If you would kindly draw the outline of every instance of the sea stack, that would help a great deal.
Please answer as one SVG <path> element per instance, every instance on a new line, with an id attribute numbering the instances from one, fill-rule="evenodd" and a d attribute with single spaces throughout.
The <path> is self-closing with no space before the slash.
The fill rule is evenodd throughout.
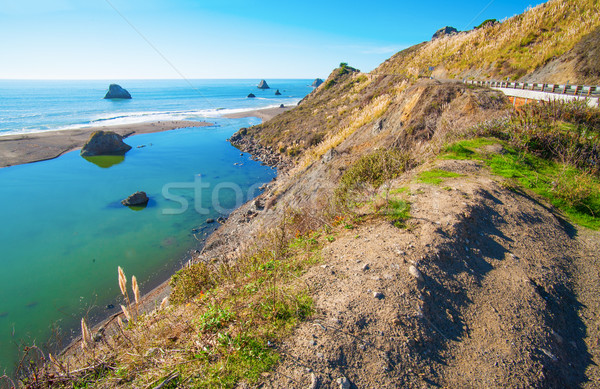
<path id="1" fill-rule="evenodd" d="M 270 88 L 266 81 L 263 78 L 263 81 L 262 79 L 258 85 L 258 88 L 261 89 L 270 89 Z"/>
<path id="2" fill-rule="evenodd" d="M 279 96 L 280 95 L 281 95 L 280 91 L 277 89 L 275 93 L 275 95 Z"/>
<path id="3" fill-rule="evenodd" d="M 316 88 L 320 86 L 324 81 L 322 79 L 318 78 L 316 78 L 313 82 L 311 86 L 312 87 Z"/>
<path id="4" fill-rule="evenodd" d="M 109 89 L 104 98 L 105 99 L 132 99 L 131 95 L 130 94 L 127 90 L 116 84 L 109 84 Z"/>
<path id="5" fill-rule="evenodd" d="M 83 146 L 81 150 L 81 156 L 85 157 L 103 155 L 123 155 L 132 148 L 130 146 L 123 142 L 121 135 L 110 131 L 94 131 L 91 135 L 88 141 Z"/>
<path id="6" fill-rule="evenodd" d="M 249 98 L 255 98 L 256 96 L 252 93 L 251 93 L 246 97 Z"/>

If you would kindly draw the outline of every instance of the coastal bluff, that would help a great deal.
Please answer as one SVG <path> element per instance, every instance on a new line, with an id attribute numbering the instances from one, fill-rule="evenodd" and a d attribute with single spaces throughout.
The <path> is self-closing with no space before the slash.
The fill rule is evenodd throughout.
<path id="1" fill-rule="evenodd" d="M 104 97 L 104 99 L 132 99 L 132 97 L 128 91 L 117 84 L 109 84 L 109 89 Z"/>

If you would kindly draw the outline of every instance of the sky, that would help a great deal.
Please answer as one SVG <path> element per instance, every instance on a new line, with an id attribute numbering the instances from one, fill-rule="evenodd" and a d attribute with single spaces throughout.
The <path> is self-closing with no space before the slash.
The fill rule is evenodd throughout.
<path id="1" fill-rule="evenodd" d="M 494 18 L 500 20 L 523 12 L 526 8 L 544 2 L 515 0 L 415 1 L 302 0 L 298 1 L 245 0 L 0 0 L 0 79 L 95 79 L 120 80 L 124 79 L 229 78 L 324 78 L 343 61 L 363 71 L 370 71 L 398 51 L 431 38 L 436 30 L 447 25 L 467 31 L 487 19 Z"/>

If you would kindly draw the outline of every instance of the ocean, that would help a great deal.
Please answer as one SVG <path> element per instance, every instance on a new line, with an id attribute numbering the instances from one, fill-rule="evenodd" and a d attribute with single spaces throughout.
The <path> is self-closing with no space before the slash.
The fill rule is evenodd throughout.
<path id="1" fill-rule="evenodd" d="M 159 120 L 205 120 L 215 124 L 209 127 L 188 128 L 158 133 L 135 135 L 124 140 L 133 147 L 124 157 L 106 158 L 99 162 L 82 158 L 76 150 L 56 159 L 0 169 L 0 372 L 12 373 L 23 345 L 43 346 L 58 341 L 63 343 L 79 334 L 79 322 L 83 316 L 92 322 L 117 312 L 121 299 L 117 279 L 117 267 L 122 266 L 129 280 L 136 275 L 143 294 L 166 280 L 185 263 L 191 251 L 201 247 L 202 241 L 219 225 L 206 220 L 225 216 L 238 206 L 260 193 L 259 187 L 275 177 L 276 171 L 255 161 L 230 145 L 226 139 L 240 128 L 260 123 L 258 118 L 226 119 L 223 114 L 296 103 L 312 90 L 309 80 L 267 80 L 272 89 L 260 90 L 255 87 L 260 80 L 191 80 L 191 84 L 178 80 L 126 80 L 117 82 L 132 94 L 133 100 L 102 100 L 109 83 L 104 81 L 0 81 L 0 135 L 104 125 L 135 123 Z M 146 191 L 151 200 L 145 209 L 130 209 L 121 205 L 119 201 L 138 190 Z M 252 91 L 257 99 L 245 98 Z M 276 88 L 283 94 L 275 97 Z"/>

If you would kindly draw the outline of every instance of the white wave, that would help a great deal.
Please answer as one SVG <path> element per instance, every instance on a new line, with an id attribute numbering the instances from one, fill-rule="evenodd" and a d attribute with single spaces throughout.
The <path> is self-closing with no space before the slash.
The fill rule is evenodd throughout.
<path id="1" fill-rule="evenodd" d="M 98 115 L 94 117 L 88 123 L 78 123 L 52 128 L 25 128 L 14 130 L 8 130 L 0 131 L 0 136 L 36 133 L 60 130 L 68 130 L 84 128 L 91 128 L 105 126 L 135 124 L 160 121 L 187 120 L 215 118 L 221 118 L 226 115 L 253 111 L 262 109 L 277 108 L 282 104 L 293 105 L 298 103 L 301 99 L 288 100 L 283 98 L 281 103 L 255 107 L 233 108 L 218 108 L 198 110 L 164 111 L 148 111 L 130 112 L 110 113 Z"/>

